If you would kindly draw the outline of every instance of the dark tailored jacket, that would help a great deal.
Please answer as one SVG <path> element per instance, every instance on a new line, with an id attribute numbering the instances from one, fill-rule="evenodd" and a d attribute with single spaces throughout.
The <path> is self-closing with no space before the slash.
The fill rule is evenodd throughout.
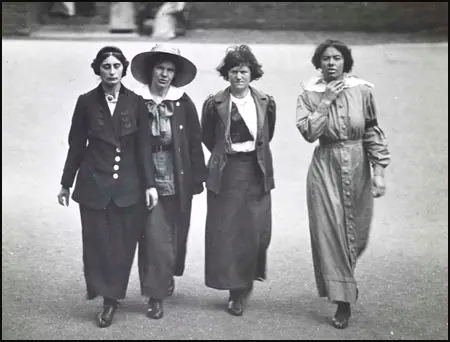
<path id="1" fill-rule="evenodd" d="M 148 147 L 150 143 L 150 132 L 147 111 L 144 100 L 140 96 L 129 90 L 122 83 L 114 112 L 111 116 L 101 85 L 78 98 L 72 120 L 69 136 L 69 148 L 60 185 L 69 189 L 73 184 L 75 176 L 78 170 L 76 183 L 72 197 L 74 201 L 94 209 L 105 208 L 111 199 L 118 207 L 125 207 L 137 203 L 147 188 L 155 187 L 154 173 L 152 165 L 151 153 Z"/>
<path id="2" fill-rule="evenodd" d="M 207 189 L 219 194 L 220 189 L 222 173 L 227 161 L 227 153 L 230 149 L 227 137 L 230 131 L 230 88 L 229 87 L 214 95 L 210 95 L 203 104 L 202 113 L 202 139 L 204 144 L 212 154 L 208 162 L 209 174 L 206 183 Z M 272 97 L 261 92 L 250 86 L 250 90 L 255 103 L 257 114 L 257 126 L 256 149 L 258 163 L 263 174 L 264 180 L 264 188 L 267 193 L 275 187 L 272 156 L 269 144 L 273 137 L 276 119 L 276 104 Z"/>
<path id="3" fill-rule="evenodd" d="M 194 194 L 200 193 L 203 188 L 203 183 L 206 179 L 207 173 L 202 145 L 202 140 L 200 122 L 197 110 L 191 98 L 185 93 L 179 99 L 174 101 L 174 112 L 171 118 L 172 135 L 174 156 L 174 173 L 177 193 L 179 198 L 181 211 L 189 211 L 191 206 L 191 201 Z M 158 145 L 156 138 L 152 137 L 151 145 Z"/>

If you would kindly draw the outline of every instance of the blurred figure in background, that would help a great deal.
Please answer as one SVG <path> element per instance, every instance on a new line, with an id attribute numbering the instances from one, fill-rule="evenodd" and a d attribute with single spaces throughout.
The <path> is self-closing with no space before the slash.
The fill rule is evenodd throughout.
<path id="1" fill-rule="evenodd" d="M 50 4 L 50 8 L 49 12 L 50 16 L 67 18 L 70 17 L 74 16 L 76 13 L 75 4 L 77 3 L 73 2 L 52 2 L 48 4 Z"/>
<path id="2" fill-rule="evenodd" d="M 154 19 L 153 28 L 153 37 L 158 39 L 169 40 L 174 38 L 178 35 L 184 35 L 186 31 L 188 24 L 188 17 L 189 13 L 186 2 L 164 2 L 158 10 Z"/>

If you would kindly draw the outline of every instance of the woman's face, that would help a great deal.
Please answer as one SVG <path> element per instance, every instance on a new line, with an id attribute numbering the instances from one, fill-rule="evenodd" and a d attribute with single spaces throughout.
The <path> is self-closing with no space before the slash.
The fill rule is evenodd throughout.
<path id="1" fill-rule="evenodd" d="M 123 64 L 117 58 L 113 56 L 109 56 L 101 63 L 100 68 L 100 76 L 103 83 L 109 86 L 113 86 L 117 84 L 121 81 L 123 72 Z"/>
<path id="2" fill-rule="evenodd" d="M 228 79 L 230 83 L 231 89 L 240 92 L 248 88 L 251 81 L 251 71 L 249 67 L 245 65 L 241 65 L 231 68 L 228 72 Z"/>
<path id="3" fill-rule="evenodd" d="M 322 55 L 321 60 L 321 68 L 323 76 L 325 81 L 328 82 L 341 78 L 343 74 L 344 66 L 344 59 L 342 54 L 336 48 L 332 47 L 328 47 Z"/>
<path id="4" fill-rule="evenodd" d="M 171 84 L 175 76 L 176 68 L 173 62 L 169 61 L 163 61 L 155 64 L 153 68 L 151 77 L 152 81 L 152 85 L 153 85 L 160 89 L 164 89 L 168 88 Z"/>

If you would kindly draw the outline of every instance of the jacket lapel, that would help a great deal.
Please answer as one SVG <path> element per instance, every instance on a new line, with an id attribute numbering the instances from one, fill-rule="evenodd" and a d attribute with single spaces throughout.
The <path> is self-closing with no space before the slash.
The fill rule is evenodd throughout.
<path id="1" fill-rule="evenodd" d="M 97 99 L 96 103 L 98 104 L 98 108 L 99 112 L 103 115 L 105 120 L 109 122 L 111 122 L 111 116 L 109 108 L 106 101 L 105 94 L 102 88 L 101 83 L 97 88 Z"/>
<path id="2" fill-rule="evenodd" d="M 257 136 L 255 140 L 261 137 L 265 121 L 266 114 L 268 103 L 268 96 L 265 94 L 250 86 L 251 93 L 254 100 L 257 114 Z M 229 111 L 230 105 L 230 89 L 228 86 L 226 89 L 219 92 L 214 97 L 216 104 L 217 111 L 219 116 L 222 120 L 226 128 L 226 132 L 229 132 L 230 120 L 230 115 Z"/>
<path id="3" fill-rule="evenodd" d="M 214 101 L 215 99 L 217 111 L 219 116 L 222 120 L 226 128 L 227 133 L 229 130 L 230 122 L 230 118 L 229 111 L 231 98 L 230 100 L 230 89 L 229 87 L 221 91 L 214 96 Z"/>
<path id="4" fill-rule="evenodd" d="M 262 132 L 264 125 L 268 103 L 268 96 L 260 92 L 254 88 L 250 86 L 250 90 L 252 94 L 255 104 L 257 115 L 257 138 L 261 138 Z"/>
<path id="5" fill-rule="evenodd" d="M 114 112 L 113 116 L 111 115 L 105 96 L 101 83 L 97 89 L 97 102 L 96 100 L 98 111 L 100 116 L 102 116 L 106 126 L 107 134 L 108 141 L 112 143 L 116 146 L 120 146 L 119 139 L 119 131 L 118 121 L 121 120 L 117 117 L 120 115 L 114 115 L 114 114 L 119 113 L 123 110 L 122 107 L 126 106 L 125 100 L 121 99 L 126 93 L 126 89 L 122 84 L 119 93 L 119 97 Z"/>

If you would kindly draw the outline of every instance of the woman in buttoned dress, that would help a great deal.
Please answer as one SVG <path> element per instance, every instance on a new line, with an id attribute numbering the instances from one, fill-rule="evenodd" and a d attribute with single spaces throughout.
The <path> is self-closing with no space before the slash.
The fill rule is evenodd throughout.
<path id="1" fill-rule="evenodd" d="M 82 228 L 84 274 L 88 300 L 102 295 L 104 302 L 104 308 L 97 318 L 97 322 L 100 327 L 106 327 L 111 324 L 120 299 L 125 297 L 127 286 L 137 244 L 142 232 L 140 221 L 144 194 L 147 206 L 151 209 L 158 202 L 153 169 L 149 167 L 150 159 L 148 152 L 149 131 L 147 112 L 143 99 L 126 88 L 120 81 L 126 74 L 129 62 L 118 47 L 107 46 L 100 50 L 91 65 L 95 74 L 100 76 L 101 82 L 96 88 L 78 97 L 73 116 L 68 140 L 69 148 L 63 172 L 58 200 L 61 205 L 69 205 L 70 191 L 77 173 L 76 183 L 72 197 L 74 201 L 79 203 Z"/>
<path id="2" fill-rule="evenodd" d="M 166 45 L 156 45 L 150 51 L 141 53 L 134 57 L 131 64 L 133 77 L 143 85 L 134 91 L 145 99 L 151 128 L 151 141 L 149 148 L 155 173 L 156 185 L 159 197 L 159 204 L 147 215 L 145 233 L 139 244 L 138 260 L 142 294 L 148 298 L 148 318 L 157 319 L 164 317 L 163 302 L 166 297 L 172 295 L 175 285 L 174 276 L 182 276 L 184 272 L 193 195 L 200 194 L 203 190 L 203 183 L 206 177 L 206 166 L 201 141 L 200 123 L 196 108 L 190 97 L 180 88 L 192 82 L 196 75 L 197 69 L 193 63 L 181 55 L 179 49 Z"/>
<path id="3" fill-rule="evenodd" d="M 384 195 L 385 191 L 384 170 L 391 159 L 384 134 L 379 125 L 371 83 L 349 74 L 353 65 L 351 50 L 342 42 L 335 40 L 327 40 L 316 47 L 312 60 L 314 67 L 322 70 L 322 76 L 309 81 L 305 84 L 297 100 L 296 125 L 303 137 L 309 142 L 319 141 L 319 145 L 315 148 L 307 179 L 307 199 L 314 270 L 319 296 L 324 297 L 337 304 L 337 310 L 332 321 L 333 326 L 340 329 L 347 327 L 351 312 L 350 305 L 356 302 L 358 295 L 357 284 L 354 275 L 356 262 L 367 246 L 373 211 L 374 198 Z"/>
<path id="4" fill-rule="evenodd" d="M 221 290 L 229 290 L 228 311 L 231 315 L 241 316 L 255 280 L 262 281 L 266 279 L 266 256 L 271 237 L 271 190 L 275 187 L 271 151 L 269 144 L 274 134 L 276 111 L 275 101 L 272 97 L 252 87 L 250 83 L 262 77 L 263 73 L 262 68 L 250 48 L 246 45 L 230 47 L 216 71 L 230 84 L 227 88 L 207 98 L 203 105 L 202 116 L 202 128 L 203 142 L 211 154 L 208 164 L 209 174 L 206 182 L 207 194 L 207 209 L 205 247 L 205 286 Z"/>

